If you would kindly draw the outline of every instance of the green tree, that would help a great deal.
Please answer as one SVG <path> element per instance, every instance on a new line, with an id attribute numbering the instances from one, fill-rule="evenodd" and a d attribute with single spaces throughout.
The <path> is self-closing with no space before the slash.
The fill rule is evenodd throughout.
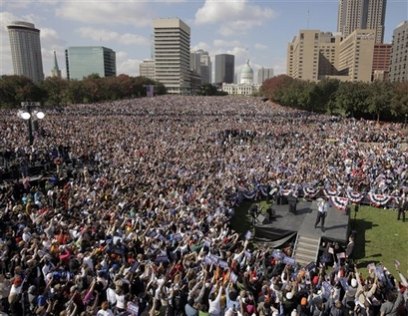
<path id="1" fill-rule="evenodd" d="M 391 86 L 388 82 L 382 81 L 376 81 L 368 86 L 369 93 L 367 101 L 368 105 L 368 110 L 371 115 L 375 116 L 377 121 L 379 121 L 381 116 L 385 116 L 391 114 L 391 109 L 392 91 Z"/>
<path id="2" fill-rule="evenodd" d="M 213 85 L 209 83 L 201 85 L 199 91 L 198 90 L 198 95 L 207 96 L 213 96 L 217 94 L 217 88 Z"/>
<path id="3" fill-rule="evenodd" d="M 1 104 L 7 106 L 16 107 L 20 106 L 21 102 L 25 101 L 29 101 L 42 102 L 45 98 L 46 94 L 44 90 L 37 85 L 32 82 L 29 78 L 23 76 L 19 76 L 13 75 L 11 76 L 5 75 L 1 77 L 0 84 L 0 90 Z"/>
<path id="4" fill-rule="evenodd" d="M 408 82 L 403 82 L 399 83 L 399 82 L 393 84 L 393 90 L 390 107 L 391 115 L 392 115 L 394 119 L 405 122 L 408 116 Z"/>
<path id="5" fill-rule="evenodd" d="M 41 87 L 46 93 L 46 99 L 45 104 L 52 106 L 59 106 L 68 103 L 68 94 L 67 96 L 68 91 L 69 81 L 56 77 L 49 77 L 41 82 Z"/>

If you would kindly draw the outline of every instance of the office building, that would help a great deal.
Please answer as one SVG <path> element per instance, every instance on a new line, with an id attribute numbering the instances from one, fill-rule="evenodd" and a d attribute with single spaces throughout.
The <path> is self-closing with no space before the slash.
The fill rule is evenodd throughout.
<path id="1" fill-rule="evenodd" d="M 339 75 L 344 78 L 339 77 L 339 79 L 350 81 L 356 81 L 371 82 L 374 50 L 375 38 L 375 30 L 367 30 L 359 29 L 354 31 L 347 37 L 341 41 L 339 46 L 338 69 Z"/>
<path id="2" fill-rule="evenodd" d="M 190 52 L 190 27 L 181 20 L 177 18 L 169 18 L 167 19 L 156 19 L 153 21 L 154 33 L 154 49 L 155 71 L 155 79 L 163 84 L 166 88 L 168 93 L 177 94 L 191 94 Z"/>
<path id="3" fill-rule="evenodd" d="M 61 78 L 61 70 L 59 68 L 57 59 L 55 50 L 54 53 L 54 64 L 52 69 L 51 70 L 51 77 Z"/>
<path id="4" fill-rule="evenodd" d="M 342 33 L 343 37 L 346 37 L 354 31 L 358 29 L 371 29 L 375 30 L 375 43 L 382 43 L 384 36 L 385 13 L 386 7 L 386 0 L 339 0 L 338 15 L 337 31 Z"/>
<path id="5" fill-rule="evenodd" d="M 235 56 L 234 55 L 226 54 L 220 54 L 215 56 L 215 76 L 214 80 L 216 84 L 227 83 L 233 83 L 234 81 L 235 60 Z"/>
<path id="6" fill-rule="evenodd" d="M 287 65 L 287 74 L 294 78 L 306 80 L 317 81 L 326 78 L 334 78 L 346 81 L 361 81 L 370 82 L 372 74 L 375 34 L 375 30 L 363 30 L 359 29 L 354 31 L 347 37 L 343 38 L 339 35 L 333 34 L 329 32 L 321 32 L 318 30 L 300 30 L 298 36 L 296 36 L 288 46 Z"/>
<path id="7" fill-rule="evenodd" d="M 403 22 L 394 30 L 393 35 L 392 46 L 391 63 L 390 67 L 389 80 L 393 82 L 408 82 L 408 20 Z"/>
<path id="8" fill-rule="evenodd" d="M 295 36 L 292 41 L 288 46 L 287 61 L 287 74 L 294 78 L 306 80 L 317 81 L 319 77 L 319 40 L 320 30 L 300 30 L 298 36 Z"/>
<path id="9" fill-rule="evenodd" d="M 140 62 L 139 69 L 139 75 L 150 79 L 155 80 L 155 64 L 154 60 L 143 60 L 141 64 Z"/>
<path id="10" fill-rule="evenodd" d="M 373 59 L 372 72 L 372 81 L 376 80 L 383 81 L 388 79 L 389 70 L 391 57 L 392 45 L 390 44 L 375 44 L 374 47 Z"/>
<path id="11" fill-rule="evenodd" d="M 263 67 L 258 70 L 257 80 L 258 84 L 261 84 L 266 80 L 273 77 L 274 76 L 274 72 L 272 68 L 265 68 Z"/>
<path id="12" fill-rule="evenodd" d="M 7 26 L 11 49 L 13 67 L 15 75 L 24 76 L 36 83 L 44 79 L 44 76 L 42 60 L 40 38 L 40 30 L 35 28 L 34 24 L 20 21 L 16 21 Z"/>
<path id="13" fill-rule="evenodd" d="M 384 42 L 384 27 L 385 23 L 386 5 L 387 0 L 368 0 L 367 8 L 367 18 L 366 23 L 364 27 L 366 29 L 371 29 L 375 30 L 375 43 L 379 44 Z"/>
<path id="14" fill-rule="evenodd" d="M 190 66 L 192 71 L 196 73 L 201 77 L 201 81 L 203 84 L 210 83 L 211 81 L 211 59 L 208 52 L 200 49 L 190 54 Z"/>
<path id="15" fill-rule="evenodd" d="M 86 46 L 82 47 L 70 47 L 65 50 L 65 54 L 67 74 L 67 78 L 71 80 L 82 80 L 83 78 L 93 74 L 97 74 L 101 77 L 116 76 L 116 54 L 112 49 L 100 46 Z"/>

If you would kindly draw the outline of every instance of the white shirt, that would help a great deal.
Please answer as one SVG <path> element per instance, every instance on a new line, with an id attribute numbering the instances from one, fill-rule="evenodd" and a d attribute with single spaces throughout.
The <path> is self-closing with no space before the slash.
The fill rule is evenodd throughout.
<path id="1" fill-rule="evenodd" d="M 321 201 L 320 203 L 319 201 L 318 207 L 318 211 L 322 213 L 327 213 L 328 209 L 328 203 L 325 201 Z"/>
<path id="2" fill-rule="evenodd" d="M 105 310 L 101 309 L 97 312 L 97 316 L 114 316 L 113 312 L 109 309 Z"/>

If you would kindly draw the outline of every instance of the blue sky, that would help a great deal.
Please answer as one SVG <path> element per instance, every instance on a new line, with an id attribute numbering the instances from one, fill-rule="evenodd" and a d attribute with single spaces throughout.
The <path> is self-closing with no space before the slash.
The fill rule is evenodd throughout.
<path id="1" fill-rule="evenodd" d="M 255 71 L 260 67 L 274 68 L 275 74 L 286 73 L 286 55 L 287 45 L 300 29 L 308 28 L 336 32 L 338 0 L 318 0 L 312 1 L 296 0 L 225 0 L 221 1 L 213 0 L 152 0 L 148 1 L 130 0 L 0 0 L 0 74 L 13 74 L 11 56 L 6 26 L 12 20 L 24 20 L 34 23 L 41 31 L 41 39 L 43 62 L 45 75 L 49 76 L 53 63 L 53 50 L 56 50 L 60 68 L 65 76 L 64 49 L 70 46 L 88 45 L 105 46 L 114 49 L 117 54 L 117 72 L 135 76 L 139 74 L 139 65 L 142 60 L 150 58 L 152 26 L 152 18 L 179 17 L 191 27 L 191 49 L 206 49 L 212 56 L 219 53 L 233 53 L 236 57 L 236 70 L 238 71 L 248 57 Z M 385 42 L 391 42 L 393 29 L 401 22 L 408 19 L 408 0 L 388 0 L 386 9 Z"/>

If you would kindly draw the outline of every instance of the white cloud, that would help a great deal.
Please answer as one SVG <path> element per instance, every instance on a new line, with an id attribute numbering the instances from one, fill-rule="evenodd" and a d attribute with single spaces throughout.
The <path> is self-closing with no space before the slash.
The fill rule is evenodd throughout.
<path id="1" fill-rule="evenodd" d="M 255 49 L 262 50 L 264 50 L 268 48 L 268 46 L 260 43 L 256 43 L 255 45 Z"/>
<path id="2" fill-rule="evenodd" d="M 239 46 L 242 44 L 237 40 L 229 41 L 218 39 L 217 39 L 213 41 L 214 48 L 215 47 L 230 47 Z"/>
<path id="3" fill-rule="evenodd" d="M 244 33 L 253 27 L 262 25 L 264 21 L 274 18 L 276 15 L 272 9 L 251 4 L 246 0 L 224 1 L 206 0 L 203 6 L 195 13 L 195 21 L 196 25 L 221 23 L 220 34 L 228 36 L 238 33 Z"/>
<path id="4" fill-rule="evenodd" d="M 210 51 L 210 47 L 207 43 L 203 42 L 199 42 L 199 43 L 193 46 L 191 50 L 193 51 L 197 51 L 197 50 L 201 49 L 205 51 Z"/>
<path id="5" fill-rule="evenodd" d="M 116 55 L 117 75 L 122 74 L 126 74 L 132 76 L 138 76 L 139 74 L 139 66 L 141 62 L 141 60 L 129 57 L 127 52 L 120 51 L 116 53 Z"/>
<path id="6" fill-rule="evenodd" d="M 134 0 L 122 1 L 93 0 L 89 0 L 81 2 L 73 0 L 62 2 L 61 6 L 56 9 L 56 15 L 63 18 L 90 24 L 94 23 L 99 24 L 118 24 L 138 26 L 146 26 L 151 24 L 152 14 L 146 6 L 146 2 Z"/>
<path id="7" fill-rule="evenodd" d="M 91 39 L 95 41 L 99 41 L 108 42 L 108 41 L 115 42 L 125 45 L 139 45 L 148 46 L 151 42 L 145 37 L 135 34 L 128 33 L 120 34 L 116 32 L 97 28 L 87 27 L 82 27 L 77 30 L 81 37 Z"/>

